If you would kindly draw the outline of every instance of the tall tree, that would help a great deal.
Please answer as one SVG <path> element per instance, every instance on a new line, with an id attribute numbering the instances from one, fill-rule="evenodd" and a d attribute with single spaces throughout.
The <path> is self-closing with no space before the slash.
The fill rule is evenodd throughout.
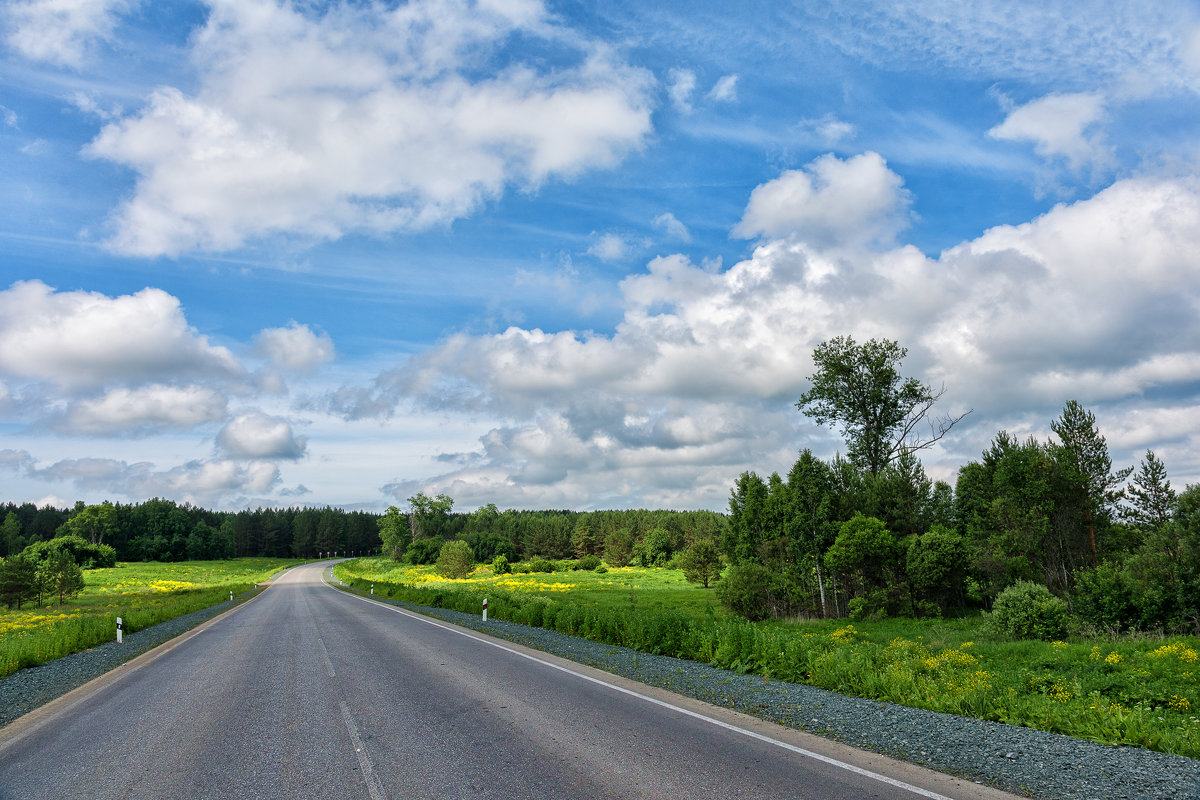
<path id="1" fill-rule="evenodd" d="M 829 466 L 814 456 L 807 447 L 801 453 L 788 475 L 787 484 L 790 513 L 788 519 L 789 538 L 796 555 L 811 559 L 814 565 L 823 618 L 829 616 L 824 575 L 822 569 L 823 555 L 836 538 L 837 528 L 834 519 L 834 477 Z"/>
<path id="2" fill-rule="evenodd" d="M 438 494 L 435 498 L 430 498 L 421 491 L 408 499 L 410 510 L 409 519 L 411 535 L 414 542 L 421 537 L 428 538 L 440 534 L 445 521 L 451 510 L 454 502 L 452 498 L 444 494 Z"/>
<path id="3" fill-rule="evenodd" d="M 897 369 L 908 352 L 895 341 L 872 339 L 860 345 L 848 336 L 825 341 L 813 351 L 816 372 L 808 378 L 813 383 L 795 405 L 820 425 L 838 425 L 847 443 L 850 460 L 874 476 L 900 455 L 929 448 L 966 415 L 930 417 L 934 405 L 944 393 L 944 388 L 935 391 L 914 378 L 902 378 Z M 922 423 L 929 423 L 928 434 L 923 433 Z"/>
<path id="4" fill-rule="evenodd" d="M 1120 490 L 1120 485 L 1132 471 L 1132 467 L 1113 471 L 1105 438 L 1098 431 L 1094 414 L 1083 408 L 1076 400 L 1069 400 L 1060 417 L 1051 423 L 1051 429 L 1059 437 L 1060 443 L 1052 448 L 1053 453 L 1066 469 L 1068 478 L 1082 492 L 1084 523 L 1087 531 L 1088 543 L 1094 564 L 1099 561 L 1096 539 L 1096 525 L 1098 516 L 1106 522 L 1123 494 Z"/>
<path id="5" fill-rule="evenodd" d="M 1126 510 L 1124 515 L 1127 520 L 1143 532 L 1150 532 L 1159 530 L 1169 522 L 1176 499 L 1176 494 L 1169 483 L 1165 466 L 1152 450 L 1147 450 L 1145 458 L 1141 461 L 1132 483 L 1127 492 L 1130 505 Z"/>

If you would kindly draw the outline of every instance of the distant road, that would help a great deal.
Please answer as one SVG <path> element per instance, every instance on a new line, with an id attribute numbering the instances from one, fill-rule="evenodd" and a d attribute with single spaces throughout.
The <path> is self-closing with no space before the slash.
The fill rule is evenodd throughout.
<path id="1" fill-rule="evenodd" d="M 37 798 L 351 798 L 405 800 L 424 798 L 776 798 L 826 800 L 873 798 L 1004 798 L 1000 792 L 830 743 L 340 592 L 322 583 L 322 564 L 294 568 L 259 596 L 235 610 L 0 731 L 0 799 Z M 804 751 L 824 753 L 823 761 Z"/>

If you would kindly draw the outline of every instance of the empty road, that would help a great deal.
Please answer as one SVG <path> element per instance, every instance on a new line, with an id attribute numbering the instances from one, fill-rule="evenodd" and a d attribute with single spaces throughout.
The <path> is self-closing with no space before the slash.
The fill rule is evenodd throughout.
<path id="1" fill-rule="evenodd" d="M 350 595 L 323 584 L 321 564 L 294 568 L 254 600 L 0 731 L 0 798 L 392 798 L 798 798 L 858 800 L 862 798 L 1002 798 L 1008 795 L 820 740 Z"/>

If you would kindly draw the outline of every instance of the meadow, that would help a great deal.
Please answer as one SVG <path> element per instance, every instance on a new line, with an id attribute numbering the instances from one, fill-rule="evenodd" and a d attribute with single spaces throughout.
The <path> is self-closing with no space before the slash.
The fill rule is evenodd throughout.
<path id="1" fill-rule="evenodd" d="M 889 619 L 851 623 L 846 620 L 794 620 L 750 623 L 721 609 L 713 591 L 686 582 L 679 570 L 629 567 L 598 573 L 583 571 L 496 575 L 484 566 L 460 581 L 442 578 L 430 567 L 398 564 L 380 556 L 338 564 L 335 574 L 356 589 L 413 603 L 479 613 L 485 596 L 491 616 L 653 653 L 686 658 L 720 667 L 903 705 L 1026 726 L 1110 744 L 1131 745 L 1200 758 L 1200 639 L 1179 636 L 1071 637 L 1063 641 L 1010 640 L 994 632 L 983 615 L 949 619 Z"/>
<path id="2" fill-rule="evenodd" d="M 122 617 L 124 633 L 131 633 L 161 622 L 228 600 L 231 591 L 238 596 L 282 569 L 300 562 L 292 559 L 248 558 L 225 561 L 118 563 L 116 567 L 84 571 L 85 586 L 80 595 L 62 606 L 55 604 L 38 607 L 27 605 L 21 610 L 0 610 L 0 678 L 20 669 L 44 663 L 115 639 L 116 617 Z"/>

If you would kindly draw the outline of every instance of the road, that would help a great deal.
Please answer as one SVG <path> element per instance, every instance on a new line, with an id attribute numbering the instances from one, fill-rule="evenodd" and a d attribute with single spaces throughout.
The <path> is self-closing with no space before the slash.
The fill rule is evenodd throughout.
<path id="1" fill-rule="evenodd" d="M 708 798 L 987 798 L 1009 797 L 990 789 L 817 739 L 341 592 L 323 583 L 320 564 L 294 568 L 255 599 L 0 731 L 0 798 L 388 798 Z"/>

